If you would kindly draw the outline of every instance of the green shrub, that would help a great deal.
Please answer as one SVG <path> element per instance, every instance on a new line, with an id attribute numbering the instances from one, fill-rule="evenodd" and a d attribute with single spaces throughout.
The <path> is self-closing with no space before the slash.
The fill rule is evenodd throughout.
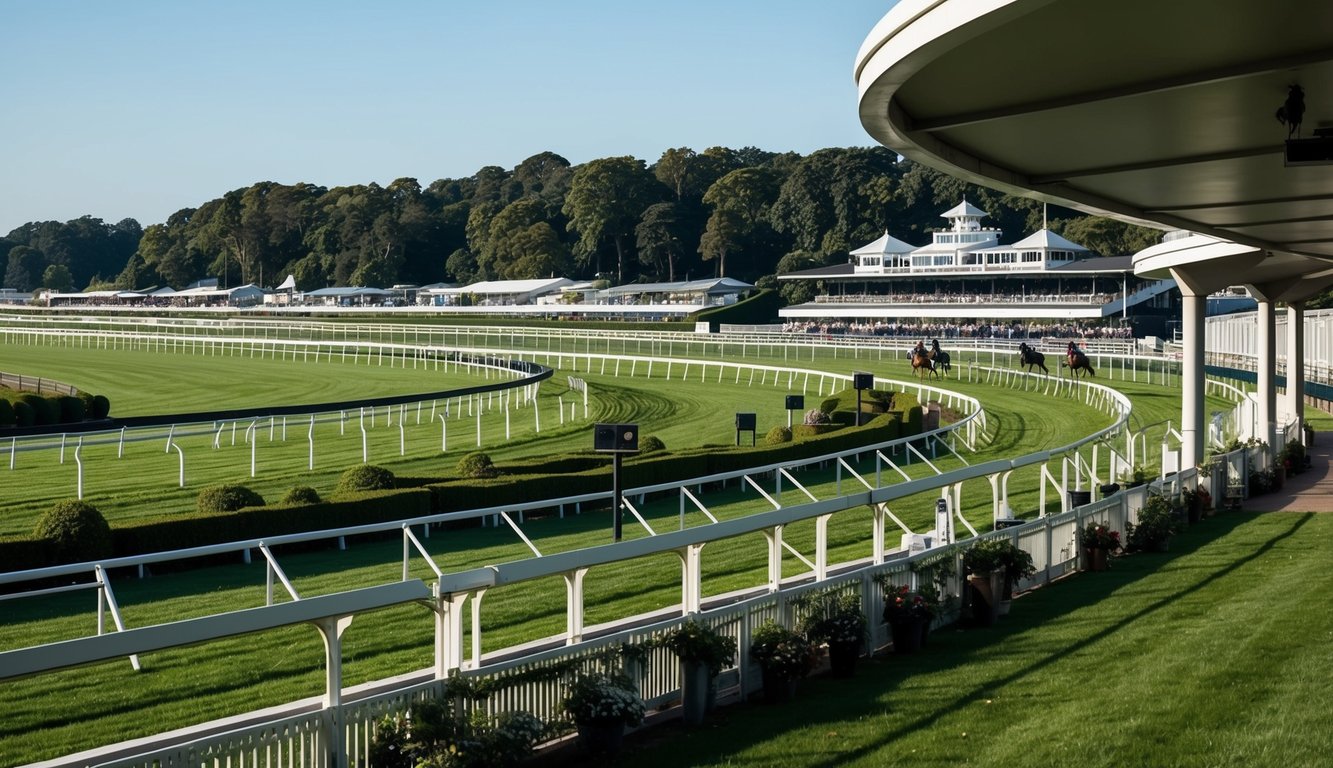
<path id="1" fill-rule="evenodd" d="M 33 426 L 44 426 L 56 424 L 59 420 L 59 410 L 57 404 L 47 398 L 31 393 L 25 393 L 20 396 L 19 402 L 26 404 L 31 408 L 34 417 Z"/>
<path id="2" fill-rule="evenodd" d="M 36 425 L 36 412 L 29 403 L 20 400 L 12 404 L 15 425 L 18 427 L 30 427 Z"/>
<path id="3" fill-rule="evenodd" d="M 91 561 L 108 557 L 112 554 L 112 536 L 110 527 L 100 511 L 88 503 L 78 500 L 59 501 L 41 517 L 33 533 L 34 538 L 48 540 L 51 555 L 56 563 Z"/>
<path id="4" fill-rule="evenodd" d="M 0 399 L 0 425 L 13 425 L 15 420 L 13 407 L 7 399 Z"/>
<path id="5" fill-rule="evenodd" d="M 837 397 L 831 397 L 821 401 L 818 410 L 826 414 L 830 414 L 837 410 L 841 400 Z"/>
<path id="6" fill-rule="evenodd" d="M 396 480 L 392 472 L 382 467 L 366 464 L 362 464 L 348 468 L 342 473 L 335 488 L 335 494 L 340 494 L 352 492 L 393 489 L 396 485 Z"/>
<path id="7" fill-rule="evenodd" d="M 642 438 L 639 443 L 639 451 L 642 455 L 666 450 L 666 446 L 661 439 L 654 435 L 649 435 Z"/>
<path id="8" fill-rule="evenodd" d="M 768 445 L 776 445 L 791 442 L 793 437 L 791 428 L 779 425 L 770 429 L 766 435 L 764 441 Z"/>
<path id="9" fill-rule="evenodd" d="M 460 476 L 467 478 L 492 478 L 497 476 L 498 472 L 491 458 L 487 453 L 476 451 L 463 456 L 457 464 L 457 470 Z"/>
<path id="10" fill-rule="evenodd" d="M 311 487 L 305 486 L 297 486 L 289 490 L 280 502 L 285 505 L 299 505 L 320 503 L 321 499 L 317 491 Z"/>
<path id="11" fill-rule="evenodd" d="M 197 499 L 197 506 L 199 513 L 212 514 L 235 511 L 247 507 L 253 507 L 264 506 L 265 501 L 258 493 L 245 486 L 233 484 L 222 484 L 204 488 L 199 493 Z"/>
<path id="12" fill-rule="evenodd" d="M 64 396 L 57 399 L 60 411 L 60 422 L 67 424 L 80 422 L 84 420 L 86 411 L 84 403 L 80 398 L 72 396 Z"/>
<path id="13" fill-rule="evenodd" d="M 797 440 L 805 440 L 842 429 L 842 425 L 829 423 L 831 424 L 809 424 L 795 425 L 792 429 L 793 438 Z"/>
<path id="14" fill-rule="evenodd" d="M 93 397 L 93 405 L 90 412 L 93 419 L 104 419 L 109 417 L 110 404 L 108 398 L 103 395 L 98 394 Z"/>

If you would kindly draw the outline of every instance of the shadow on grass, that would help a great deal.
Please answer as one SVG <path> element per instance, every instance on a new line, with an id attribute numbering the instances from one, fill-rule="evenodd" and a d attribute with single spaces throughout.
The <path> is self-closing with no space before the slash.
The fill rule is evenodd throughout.
<path id="1" fill-rule="evenodd" d="M 1256 518 L 1255 514 L 1233 513 L 1205 521 L 1172 540 L 1172 553 L 1144 554 L 1114 559 L 1113 571 L 1082 575 L 1053 584 L 1015 602 L 1013 617 L 991 628 L 954 631 L 948 628 L 932 634 L 931 645 L 922 653 L 908 657 L 882 656 L 862 664 L 855 679 L 818 678 L 808 681 L 796 704 L 759 710 L 745 705 L 732 713 L 720 711 L 704 730 L 688 730 L 675 723 L 643 733 L 636 741 L 640 744 L 617 764 L 626 765 L 688 764 L 715 762 L 733 765 L 747 764 L 737 754 L 786 730 L 875 716 L 889 707 L 882 697 L 908 678 L 954 668 L 994 654 L 993 645 L 1009 637 L 1029 632 L 1098 601 L 1225 536 Z M 1200 579 L 1013 671 L 980 682 L 957 693 L 927 713 L 881 733 L 870 742 L 846 751 L 811 750 L 801 765 L 828 768 L 866 759 L 891 743 L 971 705 L 995 689 L 1019 681 L 1154 614 L 1191 593 L 1201 590 L 1267 553 L 1285 539 L 1294 535 L 1314 517 L 1308 513 L 1293 517 L 1285 529 L 1256 548 L 1205 574 Z M 670 753 L 671 759 L 655 756 L 659 753 Z"/>

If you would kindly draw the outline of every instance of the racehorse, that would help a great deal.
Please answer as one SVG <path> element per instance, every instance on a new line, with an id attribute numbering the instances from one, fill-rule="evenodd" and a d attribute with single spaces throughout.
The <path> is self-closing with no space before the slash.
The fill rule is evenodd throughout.
<path id="1" fill-rule="evenodd" d="M 1095 372 L 1086 354 L 1071 344 L 1067 351 L 1065 364 L 1070 370 L 1073 375 L 1078 376 L 1078 371 L 1081 369 L 1086 371 L 1088 375 L 1095 376 Z"/>
<path id="2" fill-rule="evenodd" d="M 941 350 L 937 339 L 932 339 L 929 356 L 937 368 L 942 369 L 945 374 L 951 370 L 950 357 L 948 353 Z"/>
<path id="3" fill-rule="evenodd" d="M 1025 342 L 1021 342 L 1019 346 L 1020 365 L 1027 367 L 1028 372 L 1031 372 L 1033 366 L 1040 367 L 1044 374 L 1049 375 L 1049 371 L 1044 363 L 1045 355 L 1028 346 Z"/>
<path id="4" fill-rule="evenodd" d="M 928 352 L 914 349 L 910 354 L 911 365 L 914 373 L 923 378 L 926 376 L 927 372 L 934 377 L 940 375 L 934 363 L 931 359 Z"/>

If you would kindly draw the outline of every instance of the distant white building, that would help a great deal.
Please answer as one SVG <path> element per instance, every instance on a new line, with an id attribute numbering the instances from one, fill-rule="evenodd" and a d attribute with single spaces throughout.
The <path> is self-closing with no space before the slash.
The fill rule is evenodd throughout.
<path id="1" fill-rule="evenodd" d="M 485 307 L 525 305 L 536 304 L 541 297 L 559 293 L 562 288 L 573 284 L 572 279 L 561 278 L 515 280 L 483 281 L 460 287 L 431 289 L 425 292 L 432 299 L 431 303 L 438 306 L 481 306 Z"/>

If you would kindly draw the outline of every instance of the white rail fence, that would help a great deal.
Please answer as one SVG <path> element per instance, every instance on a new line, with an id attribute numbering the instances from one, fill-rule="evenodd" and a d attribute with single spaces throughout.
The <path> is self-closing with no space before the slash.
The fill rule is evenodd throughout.
<path id="1" fill-rule="evenodd" d="M 335 636 L 325 630 L 330 686 L 320 704 L 321 715 L 276 712 L 262 724 L 250 724 L 218 737 L 216 723 L 192 740 L 190 728 L 157 747 L 138 744 L 139 758 L 122 758 L 114 748 L 55 761 L 51 765 L 153 765 L 188 760 L 194 765 L 363 764 L 372 721 L 382 712 L 403 710 L 412 697 L 438 693 L 438 683 L 454 675 L 520 677 L 521 669 L 564 663 L 603 663 L 595 651 L 666 630 L 675 620 L 634 628 L 583 628 L 579 578 L 568 578 L 567 632 L 519 657 L 513 649 L 482 657 L 478 604 L 488 589 L 668 552 L 679 554 L 683 565 L 681 615 L 701 613 L 741 641 L 742 656 L 730 679 L 740 695 L 755 689 L 757 679 L 747 655 L 750 628 L 765 618 L 796 621 L 795 596 L 811 589 L 859 590 L 872 616 L 881 597 L 868 580 L 878 571 L 909 574 L 924 556 L 905 559 L 885 546 L 884 527 L 894 519 L 890 505 L 920 493 L 940 493 L 961 521 L 962 484 L 986 480 L 991 487 L 993 515 L 1003 516 L 1009 473 L 1022 466 L 1041 465 L 1041 515 L 1048 487 L 1060 494 L 1061 512 L 993 535 L 1011 536 L 1031 550 L 1045 580 L 1072 569 L 1079 555 L 1072 542 L 1081 520 L 1098 513 L 1116 525 L 1138 510 L 1142 491 L 1131 491 L 1077 510 L 1071 508 L 1069 490 L 1109 479 L 1116 453 L 1109 441 L 1122 432 L 1129 414 L 1128 401 L 1118 393 L 1090 382 L 1048 383 L 1053 396 L 1076 397 L 1111 414 L 1113 424 L 1071 445 L 1010 460 L 989 462 L 927 477 L 881 485 L 851 471 L 844 457 L 873 450 L 892 467 L 885 453 L 903 440 L 842 454 L 630 491 L 630 495 L 674 490 L 684 498 L 691 486 L 731 478 L 760 488 L 765 477 L 781 479 L 785 470 L 814 462 L 835 460 L 854 477 L 854 490 L 823 499 L 758 514 L 606 546 L 536 557 L 457 573 L 441 573 L 413 530 L 420 523 L 427 536 L 430 523 L 515 510 L 484 509 L 401 522 L 405 561 L 414 550 L 424 555 L 440 580 L 430 591 L 419 581 L 404 578 L 399 591 L 385 597 L 386 586 L 268 605 L 244 613 L 269 628 L 316 619 L 329 627 L 359 611 L 424 600 L 432 606 L 436 635 L 436 663 L 425 677 L 360 700 L 340 686 L 341 659 Z M 871 556 L 860 562 L 829 564 L 826 538 L 817 535 L 812 571 L 794 579 L 781 579 L 781 528 L 799 520 L 827 521 L 832 514 L 868 505 L 875 510 Z M 707 542 L 759 533 L 770 541 L 770 582 L 739 603 L 710 610 L 701 585 L 700 553 Z M 109 658 L 166 646 L 172 636 L 203 639 L 211 629 L 197 624 L 235 615 L 225 614 L 73 641 L 76 659 Z M 47 645 L 0 654 L 0 668 L 27 675 L 69 664 L 70 645 L 58 652 Z M 641 689 L 650 702 L 668 702 L 680 686 L 671 659 L 651 652 L 639 676 Z M 547 681 L 522 684 L 494 700 L 493 709 L 521 704 L 546 718 L 559 697 L 558 684 Z M 89 564 L 0 576 L 0 583 L 70 575 Z M 205 553 L 202 549 L 97 564 L 109 568 Z M 264 542 L 245 542 L 208 549 L 222 551 L 281 544 L 301 537 L 280 537 Z M 465 646 L 464 611 L 472 610 L 471 654 Z M 603 496 L 599 495 L 537 502 L 547 508 Z M 368 527 L 319 533 L 326 538 L 372 530 Z M 942 431 L 921 438 L 944 446 Z M 1106 474 L 1102 474 L 1098 451 L 1107 451 Z M 975 423 L 981 415 L 978 405 L 963 424 Z M 627 617 L 626 624 L 641 624 L 644 617 Z M 884 641 L 883 628 L 876 628 L 875 643 Z M 1060 479 L 1048 467 L 1057 461 Z"/>

